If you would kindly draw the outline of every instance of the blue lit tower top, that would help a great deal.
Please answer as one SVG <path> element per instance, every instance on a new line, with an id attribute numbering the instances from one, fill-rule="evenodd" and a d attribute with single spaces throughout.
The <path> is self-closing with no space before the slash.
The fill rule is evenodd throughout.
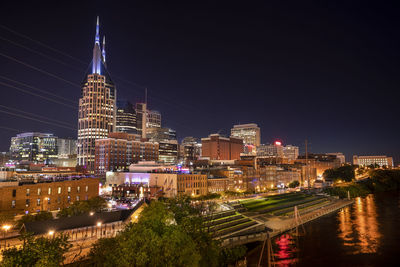
<path id="1" fill-rule="evenodd" d="M 103 61 L 106 66 L 106 59 L 105 44 L 105 34 L 103 37 L 102 55 Z"/>
<path id="2" fill-rule="evenodd" d="M 101 74 L 102 56 L 101 50 L 100 47 L 99 25 L 99 17 L 97 17 L 96 33 L 95 40 L 95 44 L 93 50 L 93 56 L 92 69 L 92 73 Z"/>

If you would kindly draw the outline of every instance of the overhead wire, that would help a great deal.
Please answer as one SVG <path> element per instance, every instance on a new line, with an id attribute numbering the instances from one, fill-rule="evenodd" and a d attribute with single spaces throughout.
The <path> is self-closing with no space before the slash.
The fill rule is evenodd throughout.
<path id="1" fill-rule="evenodd" d="M 76 128 L 70 127 L 63 125 L 58 124 L 56 123 L 45 121 L 29 116 L 27 116 L 23 115 L 8 111 L 0 110 L 1 113 L 3 113 L 11 115 L 18 117 L 24 118 L 30 120 L 39 122 L 52 125 L 55 126 L 63 128 L 70 130 L 77 130 Z"/>
<path id="2" fill-rule="evenodd" d="M 4 76 L 0 75 L 0 79 L 1 78 L 8 81 L 13 82 L 20 85 L 33 89 L 46 94 L 51 95 L 54 97 L 59 98 L 72 103 L 75 104 L 77 102 L 72 100 L 58 95 L 50 92 L 46 90 L 40 89 L 34 86 L 23 83 L 10 78 L 8 78 Z"/>
<path id="3" fill-rule="evenodd" d="M 35 70 L 39 72 L 43 73 L 54 78 L 65 82 L 76 87 L 80 88 L 80 85 L 67 80 L 59 76 L 46 71 L 29 64 L 15 58 L 4 54 L 0 52 L 0 56 L 4 57 L 18 63 Z"/>
<path id="4" fill-rule="evenodd" d="M 64 106 L 78 110 L 76 109 L 79 109 L 75 106 L 70 105 L 65 103 L 46 96 L 44 96 L 40 94 L 35 93 L 28 90 L 23 89 L 10 84 L 5 83 L 0 81 L 0 84 L 8 87 L 13 88 L 19 91 L 36 96 L 40 98 L 46 99 L 47 100 Z"/>
<path id="5" fill-rule="evenodd" d="M 71 126 L 72 128 L 72 124 L 71 123 L 67 123 L 59 120 L 54 119 L 44 116 L 32 113 L 33 112 L 27 112 L 14 108 L 0 104 L 0 107 L 14 111 L 18 112 L 32 116 L 35 116 L 39 118 L 44 119 L 58 123 L 63 124 L 67 126 Z"/>
<path id="6" fill-rule="evenodd" d="M 46 48 L 50 50 L 58 53 L 74 60 L 82 64 L 87 64 L 87 63 L 71 55 L 60 50 L 43 43 L 28 36 L 11 29 L 8 27 L 0 24 L 0 27 L 14 34 L 29 40 Z M 10 56 L 4 54 L 0 52 L 0 56 L 2 56 L 25 66 L 52 77 L 65 82 L 81 89 L 81 86 L 77 84 L 67 80 L 57 75 L 51 73 L 27 63 Z M 15 42 L 3 37 L 0 37 L 2 39 L 17 46 L 21 47 L 31 52 L 52 60 L 61 64 L 72 68 L 77 71 L 81 71 L 82 70 L 72 66 L 72 65 L 37 51 Z M 188 106 L 176 103 L 172 104 L 170 100 L 165 99 L 163 100 L 160 96 L 154 97 L 150 95 L 149 98 L 153 99 L 154 101 L 163 103 L 176 109 L 181 111 L 183 108 L 184 110 L 191 109 L 196 111 L 192 106 Z M 148 88 L 135 82 L 130 81 L 117 75 L 113 75 L 116 79 L 121 81 L 127 84 L 142 88 Z M 16 88 L 15 86 L 11 86 L 0 82 L 0 84 L 11 87 L 26 93 L 41 97 L 50 101 L 56 102 L 60 104 L 57 100 L 50 100 L 50 99 L 20 88 Z M 184 128 L 191 129 L 191 128 L 181 123 L 175 121 L 171 124 L 177 124 Z M 66 106 L 71 107 L 73 106 L 63 103 L 61 103 Z M 24 85 L 32 89 L 36 87 Z M 22 85 L 24 84 L 14 80 L 13 81 Z M 72 102 L 71 100 L 68 101 Z"/>

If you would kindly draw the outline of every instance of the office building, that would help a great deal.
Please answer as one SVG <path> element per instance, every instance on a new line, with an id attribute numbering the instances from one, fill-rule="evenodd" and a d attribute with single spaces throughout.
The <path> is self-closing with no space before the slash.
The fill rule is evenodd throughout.
<path id="1" fill-rule="evenodd" d="M 66 157 L 70 156 L 78 154 L 77 153 L 77 140 L 72 138 L 57 138 L 57 147 L 58 157 Z"/>
<path id="2" fill-rule="evenodd" d="M 274 157 L 283 158 L 284 154 L 284 147 L 283 147 L 281 142 L 280 141 L 276 141 L 272 144 L 262 145 L 258 146 L 257 151 L 257 156 L 262 157 Z"/>
<path id="3" fill-rule="evenodd" d="M 377 166 L 382 167 L 384 166 L 390 168 L 394 167 L 393 162 L 393 158 L 391 157 L 387 157 L 386 155 L 376 156 L 360 156 L 354 155 L 353 158 L 353 164 L 355 165 L 359 165 L 363 167 L 367 167 L 371 165 L 379 165 Z"/>
<path id="4" fill-rule="evenodd" d="M 233 160 L 240 159 L 240 155 L 243 151 L 243 139 L 235 137 L 224 137 L 218 134 L 210 134 L 209 137 L 201 139 L 202 145 L 202 157 L 206 157 L 212 160 Z"/>
<path id="5" fill-rule="evenodd" d="M 172 164 L 177 163 L 178 157 L 178 143 L 176 134 L 175 130 L 168 128 L 153 128 L 155 127 L 146 129 L 146 135 L 147 139 L 153 142 L 157 142 L 159 145 L 159 161 L 165 164 Z"/>
<path id="6" fill-rule="evenodd" d="M 57 141 L 58 155 L 57 159 L 53 160 L 54 164 L 60 167 L 75 167 L 77 163 L 77 140 L 70 138 L 58 138 Z"/>
<path id="7" fill-rule="evenodd" d="M 136 106 L 136 112 L 137 128 L 138 134 L 139 134 L 144 138 L 146 138 L 148 128 L 160 128 L 161 126 L 161 116 L 160 112 L 152 110 L 149 110 L 146 103 L 137 103 Z"/>
<path id="8" fill-rule="evenodd" d="M 242 138 L 243 140 L 244 145 L 245 149 L 245 153 L 255 153 L 256 149 L 260 144 L 261 137 L 260 134 L 260 129 L 257 125 L 257 124 L 252 123 L 250 124 L 244 124 L 234 125 L 232 129 L 231 130 L 231 136 L 233 137 Z"/>
<path id="9" fill-rule="evenodd" d="M 117 172 L 109 172 L 106 177 L 106 185 L 113 188 L 122 185 L 139 185 L 143 187 L 143 190 L 162 192 L 163 197 L 175 197 L 178 195 L 185 195 L 197 197 L 197 196 L 206 195 L 208 191 L 207 176 L 202 174 L 192 174 L 170 173 L 157 172 L 147 173 Z M 157 191 L 153 189 L 157 187 Z"/>
<path id="10" fill-rule="evenodd" d="M 288 162 L 292 162 L 298 158 L 299 154 L 299 147 L 290 145 L 287 145 L 283 147 L 283 157 L 287 158 L 290 161 Z"/>
<path id="11" fill-rule="evenodd" d="M 30 132 L 25 133 L 17 134 L 17 136 L 11 138 L 10 152 L 12 159 L 19 161 L 27 161 L 37 163 L 51 163 L 51 161 L 57 158 L 57 137 L 52 134 L 48 133 Z"/>
<path id="12" fill-rule="evenodd" d="M 45 210 L 47 211 L 58 210 L 72 205 L 75 201 L 86 200 L 98 196 L 99 192 L 99 180 L 95 178 L 83 178 L 81 179 L 61 179 L 51 182 L 47 181 L 34 183 L 31 182 L 26 184 L 17 182 L 10 181 L 0 182 L 0 208 L 1 212 L 12 212 L 16 214 L 31 213 Z"/>
<path id="13" fill-rule="evenodd" d="M 128 102 L 130 101 L 126 101 L 119 100 L 117 103 L 116 124 L 116 132 L 122 132 L 132 134 L 138 134 L 137 127 L 136 112 L 135 108 L 132 103 Z"/>
<path id="14" fill-rule="evenodd" d="M 345 164 L 346 163 L 345 159 L 345 155 L 344 154 L 339 152 L 334 152 L 336 153 L 325 153 L 328 155 L 333 155 L 337 157 L 340 161 L 341 165 Z"/>
<path id="15" fill-rule="evenodd" d="M 94 173 L 95 151 L 95 140 L 100 139 L 107 138 L 108 134 L 115 131 L 116 119 L 116 88 L 106 68 L 105 47 L 105 39 L 103 39 L 102 51 L 100 47 L 99 20 L 97 17 L 97 22 L 95 40 L 93 51 L 93 58 L 89 70 L 86 74 L 82 84 L 81 96 L 79 100 L 78 129 L 78 149 L 77 164 L 84 167 L 90 172 Z"/>
<path id="16" fill-rule="evenodd" d="M 307 166 L 307 170 L 316 169 L 316 172 L 317 176 L 322 177 L 323 174 L 325 170 L 333 168 L 337 168 L 341 166 L 340 159 L 338 159 L 335 155 L 319 154 L 315 154 L 309 153 L 306 159 L 306 155 L 300 155 L 295 161 L 295 162 L 304 164 Z"/>
<path id="17" fill-rule="evenodd" d="M 128 170 L 131 164 L 141 161 L 157 161 L 159 158 L 159 145 L 157 142 L 143 141 L 139 135 L 124 133 L 110 133 L 108 138 L 96 140 L 95 157 L 95 173 L 100 176 L 104 176 L 107 171 L 124 171 Z"/>
<path id="18" fill-rule="evenodd" d="M 192 137 L 185 137 L 182 142 L 180 146 L 180 157 L 186 165 L 191 165 L 189 164 L 194 162 L 192 161 L 198 160 L 201 156 L 201 149 L 202 145 L 198 142 L 196 138 Z"/>

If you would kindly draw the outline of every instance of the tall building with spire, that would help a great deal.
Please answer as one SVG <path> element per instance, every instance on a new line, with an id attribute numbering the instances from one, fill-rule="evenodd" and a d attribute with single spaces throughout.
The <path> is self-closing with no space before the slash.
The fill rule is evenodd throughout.
<path id="1" fill-rule="evenodd" d="M 94 173 L 95 149 L 95 140 L 100 139 L 107 138 L 108 134 L 115 131 L 116 119 L 116 88 L 107 70 L 106 65 L 105 36 L 103 38 L 102 50 L 100 46 L 99 23 L 99 18 L 97 18 L 95 41 L 93 51 L 93 58 L 83 81 L 82 86 L 81 96 L 79 100 L 78 129 L 78 147 L 77 164 L 87 169 L 90 173 Z"/>

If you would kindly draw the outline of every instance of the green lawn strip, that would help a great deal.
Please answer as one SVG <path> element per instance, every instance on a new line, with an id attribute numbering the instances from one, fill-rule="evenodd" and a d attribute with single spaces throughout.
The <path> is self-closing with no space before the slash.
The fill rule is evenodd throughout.
<path id="1" fill-rule="evenodd" d="M 232 219 L 234 218 L 236 219 L 243 218 L 243 215 L 242 215 L 238 213 L 235 214 L 230 216 L 220 218 L 213 220 L 211 220 L 204 223 L 208 226 L 212 226 L 217 225 L 225 222 L 223 221 L 230 218 Z"/>
<path id="2" fill-rule="evenodd" d="M 296 195 L 301 195 L 299 194 L 304 195 L 301 193 L 287 193 L 283 194 L 273 195 L 265 197 L 266 198 L 273 199 L 277 199 L 289 197 Z"/>
<path id="3" fill-rule="evenodd" d="M 226 222 L 222 224 L 220 224 L 210 227 L 210 232 L 218 231 L 221 230 L 229 228 L 233 226 L 241 224 L 247 222 L 252 221 L 248 218 L 244 218 L 244 217 L 239 219 Z"/>
<path id="4" fill-rule="evenodd" d="M 290 201 L 278 203 L 279 204 L 269 205 L 268 207 L 262 206 L 264 207 L 256 207 L 258 208 L 251 210 L 260 212 L 267 213 L 281 209 L 286 208 L 297 205 L 303 204 L 314 200 L 316 198 L 312 197 L 308 197 L 308 198 L 299 199 L 294 201 Z"/>
<path id="5" fill-rule="evenodd" d="M 264 208 L 268 206 L 269 206 L 273 207 L 277 205 L 281 205 L 290 202 L 292 202 L 308 198 L 311 196 L 299 196 L 295 198 L 280 199 L 278 200 L 273 200 L 265 201 L 261 203 L 257 203 L 256 205 L 251 205 L 245 206 L 248 210 L 252 211 Z"/>
<path id="6" fill-rule="evenodd" d="M 321 203 L 327 201 L 325 198 L 320 198 L 322 199 L 316 199 L 310 202 L 308 202 L 304 204 L 298 205 L 298 209 L 302 209 L 302 208 L 310 206 Z M 273 215 L 278 216 L 288 213 L 289 213 L 293 211 L 293 207 L 288 207 L 290 208 L 284 208 L 277 210 L 273 212 Z"/>
<path id="7" fill-rule="evenodd" d="M 215 233 L 215 236 L 219 236 L 227 234 L 231 232 L 235 232 L 241 230 L 242 230 L 253 225 L 258 224 L 254 221 L 249 221 L 244 223 L 243 223 L 227 228 L 220 230 Z"/>
<path id="8" fill-rule="evenodd" d="M 236 211 L 234 210 L 228 210 L 230 211 L 219 212 L 212 215 L 210 215 L 204 216 L 205 221 L 206 220 L 210 220 L 212 218 L 213 220 L 225 217 L 231 216 L 236 214 Z"/>

